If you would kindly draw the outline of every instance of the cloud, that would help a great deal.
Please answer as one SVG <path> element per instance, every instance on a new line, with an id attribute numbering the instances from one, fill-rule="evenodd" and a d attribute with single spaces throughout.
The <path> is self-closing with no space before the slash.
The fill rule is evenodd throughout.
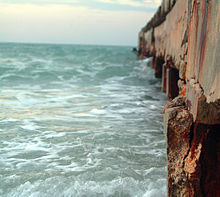
<path id="1" fill-rule="evenodd" d="M 14 0 L 4 0 L 4 3 L 17 4 L 35 4 L 40 5 L 38 4 L 45 5 L 50 4 L 50 5 L 54 4 L 55 5 L 63 5 L 82 6 L 82 5 L 91 7 L 96 8 L 101 8 L 100 5 L 101 4 L 103 5 L 103 9 L 105 9 L 109 6 L 107 5 L 111 5 L 111 8 L 119 9 L 119 8 L 123 10 L 124 9 L 130 9 L 135 8 L 136 10 L 139 9 L 155 9 L 160 5 L 161 1 L 162 0 L 18 0 L 20 1 Z"/>
<path id="2" fill-rule="evenodd" d="M 57 43 L 70 43 L 93 44 L 104 44 L 127 45 L 137 45 L 138 32 L 146 22 L 153 15 L 151 13 L 129 10 L 118 11 L 97 9 L 84 6 L 54 5 L 44 5 L 22 4 L 0 4 L 0 41 L 26 42 Z"/>
<path id="3" fill-rule="evenodd" d="M 95 0 L 98 2 L 106 3 L 110 4 L 114 4 L 123 5 L 134 7 L 151 8 L 156 8 L 160 5 L 161 1 L 162 0 L 145 0 L 141 1 L 127 0 Z"/>
<path id="4" fill-rule="evenodd" d="M 103 3 L 117 4 L 122 5 L 126 5 L 134 7 L 138 7 L 142 6 L 142 3 L 140 2 L 129 0 L 96 0 Z"/>

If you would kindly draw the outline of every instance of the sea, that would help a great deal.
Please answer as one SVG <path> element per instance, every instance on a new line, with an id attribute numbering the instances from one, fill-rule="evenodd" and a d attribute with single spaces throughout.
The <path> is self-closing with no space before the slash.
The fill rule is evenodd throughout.
<path id="1" fill-rule="evenodd" d="M 0 197 L 163 197 L 167 196 L 166 185 L 166 141 L 163 131 L 163 106 L 167 101 L 161 90 L 161 81 L 154 78 L 154 72 L 150 65 L 151 59 L 139 60 L 131 47 L 125 46 L 66 45 L 54 44 L 32 44 L 0 43 Z"/>

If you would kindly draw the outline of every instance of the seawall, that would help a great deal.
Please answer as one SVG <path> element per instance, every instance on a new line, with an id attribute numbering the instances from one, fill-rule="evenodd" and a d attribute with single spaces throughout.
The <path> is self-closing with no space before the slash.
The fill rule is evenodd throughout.
<path id="1" fill-rule="evenodd" d="M 171 102 L 164 107 L 164 128 L 167 139 L 167 163 L 168 175 L 167 179 L 168 191 L 168 196 L 204 197 L 216 197 L 220 196 L 220 0 L 163 0 L 161 5 L 153 17 L 141 30 L 139 34 L 139 44 L 138 55 L 140 58 L 153 57 L 152 66 L 155 71 L 155 77 L 162 78 L 162 90 L 166 93 L 167 97 Z"/>

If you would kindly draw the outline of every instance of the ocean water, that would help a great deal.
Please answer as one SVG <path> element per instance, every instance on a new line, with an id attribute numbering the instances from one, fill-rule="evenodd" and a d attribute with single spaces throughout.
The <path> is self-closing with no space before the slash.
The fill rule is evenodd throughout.
<path id="1" fill-rule="evenodd" d="M 0 197 L 120 197 L 166 197 L 166 145 L 163 130 L 162 110 L 166 100 L 165 96 L 161 91 L 161 81 L 154 78 L 154 72 L 148 64 L 149 60 L 139 61 L 135 54 L 131 52 L 131 47 L 99 46 L 67 45 L 26 44 L 0 43 Z"/>

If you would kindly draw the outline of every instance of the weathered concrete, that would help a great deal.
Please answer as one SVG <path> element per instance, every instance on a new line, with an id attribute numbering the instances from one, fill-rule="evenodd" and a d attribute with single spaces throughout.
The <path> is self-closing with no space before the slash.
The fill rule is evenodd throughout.
<path id="1" fill-rule="evenodd" d="M 179 67 L 181 60 L 184 60 L 187 48 L 187 44 L 183 44 L 183 41 L 186 29 L 187 24 L 188 8 L 188 4 L 183 1 L 178 1 L 170 12 L 165 16 L 162 17 L 166 19 L 166 21 L 155 27 L 147 28 L 143 28 L 139 34 L 139 48 L 142 52 L 142 56 L 144 56 L 143 51 L 147 51 L 148 54 L 152 54 L 158 57 L 163 57 L 167 61 L 172 60 L 174 66 Z M 152 19 L 159 17 L 157 13 L 161 10 L 159 8 L 154 18 Z M 145 30 L 149 28 L 149 30 L 145 32 Z M 175 42 L 172 41 L 175 40 Z"/>
<path id="2" fill-rule="evenodd" d="M 139 33 L 139 57 L 141 58 L 153 56 L 153 62 L 152 66 L 155 70 L 155 77 L 162 77 L 162 90 L 166 93 L 169 100 L 175 99 L 169 105 L 165 106 L 164 113 L 164 126 L 167 137 L 167 154 L 168 176 L 168 195 L 171 196 L 220 196 L 220 1 L 216 0 L 180 0 L 176 1 L 168 0 L 164 0 L 154 16 L 148 23 Z"/>
<path id="3" fill-rule="evenodd" d="M 165 129 L 167 137 L 167 152 L 168 174 L 169 174 L 168 179 L 168 196 L 188 196 L 189 192 L 189 184 L 187 176 L 184 169 L 185 161 L 181 158 L 185 158 L 188 154 L 190 147 L 190 137 L 192 122 L 193 124 L 192 118 L 192 114 L 186 109 L 185 102 L 185 97 L 178 97 L 164 107 L 166 112 L 164 117 L 165 125 Z"/>
<path id="4" fill-rule="evenodd" d="M 190 103 L 191 101 L 190 109 L 194 117 L 194 121 L 198 120 L 200 122 L 206 124 L 215 124 L 220 122 L 220 54 L 220 1 L 208 1 L 202 0 L 204 1 L 194 1 L 191 18 L 189 26 L 188 52 L 188 56 L 187 60 L 188 64 L 186 71 L 187 86 L 188 86 L 187 93 L 187 97 Z"/>

